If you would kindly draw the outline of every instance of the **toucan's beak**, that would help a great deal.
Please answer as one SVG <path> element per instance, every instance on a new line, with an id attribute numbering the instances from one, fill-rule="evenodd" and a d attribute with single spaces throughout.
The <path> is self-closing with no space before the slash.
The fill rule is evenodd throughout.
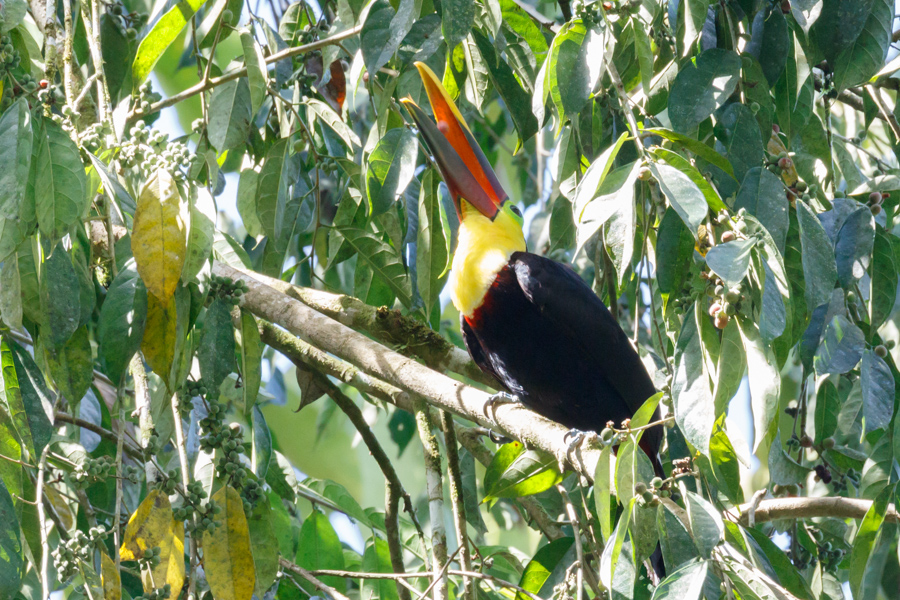
<path id="1" fill-rule="evenodd" d="M 409 111 L 433 155 L 456 206 L 458 215 L 462 218 L 460 198 L 464 199 L 486 217 L 493 219 L 497 214 L 502 203 L 508 196 L 501 187 L 493 170 L 471 133 L 461 114 L 433 71 L 422 62 L 417 62 L 416 66 L 422 78 L 434 115 L 436 124 L 409 98 L 401 100 Z"/>

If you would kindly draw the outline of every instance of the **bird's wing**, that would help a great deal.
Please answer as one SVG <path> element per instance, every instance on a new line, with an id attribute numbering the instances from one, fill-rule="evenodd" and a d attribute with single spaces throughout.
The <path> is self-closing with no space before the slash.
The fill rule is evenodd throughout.
<path id="1" fill-rule="evenodd" d="M 473 329 L 466 320 L 464 316 L 460 315 L 461 330 L 466 347 L 473 360 L 481 369 L 485 373 L 501 383 L 503 381 L 497 374 L 494 369 Z"/>
<path id="2" fill-rule="evenodd" d="M 603 376 L 619 394 L 633 413 L 656 391 L 643 363 L 625 333 L 604 304 L 573 270 L 566 266 L 547 258 L 526 252 L 519 252 L 512 255 L 510 265 L 514 268 L 518 282 L 527 298 L 536 306 L 544 317 L 552 321 L 567 337 L 580 346 L 582 351 L 590 355 Z"/>

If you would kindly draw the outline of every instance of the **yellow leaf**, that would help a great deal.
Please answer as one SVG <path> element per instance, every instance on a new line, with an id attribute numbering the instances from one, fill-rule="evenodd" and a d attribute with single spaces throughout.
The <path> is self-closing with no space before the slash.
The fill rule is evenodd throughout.
<path id="1" fill-rule="evenodd" d="M 242 500 L 237 492 L 229 486 L 224 486 L 211 497 L 223 510 L 214 518 L 217 526 L 212 534 L 204 531 L 202 538 L 204 552 L 203 561 L 206 577 L 215 600 L 250 600 L 255 586 L 255 568 L 250 546 L 250 536 Z"/>
<path id="2" fill-rule="evenodd" d="M 159 168 L 145 185 L 138 200 L 133 222 L 132 249 L 138 271 L 148 291 L 162 301 L 168 300 L 175 292 L 186 257 L 186 244 L 188 226 L 187 207 L 175 181 L 167 171 Z"/>
<path id="3" fill-rule="evenodd" d="M 171 588 L 170 597 L 177 598 L 184 583 L 185 573 L 184 538 L 184 528 L 182 522 L 173 521 L 173 528 L 170 535 L 160 544 L 160 563 L 152 571 L 142 570 L 141 577 L 145 592 L 149 592 L 156 588 L 169 584 Z"/>
<path id="4" fill-rule="evenodd" d="M 169 536 L 174 528 L 174 518 L 168 496 L 157 489 L 150 491 L 129 520 L 123 536 L 123 541 L 120 551 L 121 560 L 137 560 L 142 558 L 146 549 L 158 546 Z"/>
<path id="5" fill-rule="evenodd" d="M 67 531 L 71 531 L 75 528 L 76 524 L 75 516 L 71 509 L 68 501 L 55 489 L 51 486 L 46 486 L 44 490 L 47 499 L 56 511 L 60 519 L 60 522 Z"/>
<path id="6" fill-rule="evenodd" d="M 153 489 L 131 517 L 126 527 L 120 554 L 121 560 L 136 560 L 142 558 L 147 548 L 160 547 L 160 564 L 150 572 L 144 570 L 141 575 L 145 591 L 161 587 L 167 583 L 171 586 L 172 594 L 176 597 L 183 584 L 185 571 L 184 560 L 184 532 L 183 523 L 175 521 L 169 500 L 165 493 Z"/>
<path id="7" fill-rule="evenodd" d="M 105 595 L 100 578 L 89 563 L 78 558 L 77 565 L 83 579 L 87 596 L 90 600 L 109 600 Z"/>
<path id="8" fill-rule="evenodd" d="M 178 379 L 178 374 L 182 369 L 174 369 L 173 364 L 182 364 L 190 306 L 190 297 L 185 287 L 179 287 L 173 296 L 164 302 L 149 294 L 147 300 L 147 314 L 144 334 L 141 345 L 141 349 L 151 369 L 168 384 Z"/>
<path id="9" fill-rule="evenodd" d="M 116 568 L 115 563 L 105 552 L 101 551 L 101 579 L 104 596 L 104 600 L 121 600 L 121 580 L 119 571 Z"/>

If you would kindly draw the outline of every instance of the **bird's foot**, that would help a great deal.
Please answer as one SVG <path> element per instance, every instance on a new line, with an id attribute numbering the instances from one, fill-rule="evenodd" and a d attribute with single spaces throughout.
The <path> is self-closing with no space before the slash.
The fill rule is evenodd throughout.
<path id="1" fill-rule="evenodd" d="M 494 420 L 494 416 L 497 406 L 504 404 L 521 404 L 521 399 L 516 395 L 505 392 L 498 392 L 488 398 L 483 407 L 483 412 L 486 418 Z"/>
<path id="2" fill-rule="evenodd" d="M 566 452 L 566 457 L 573 466 L 577 465 L 576 461 L 572 460 L 573 455 L 577 456 L 580 461 L 580 449 L 583 443 L 596 443 L 599 439 L 598 435 L 593 431 L 585 431 L 573 428 L 567 431 L 562 440 L 567 443 Z"/>

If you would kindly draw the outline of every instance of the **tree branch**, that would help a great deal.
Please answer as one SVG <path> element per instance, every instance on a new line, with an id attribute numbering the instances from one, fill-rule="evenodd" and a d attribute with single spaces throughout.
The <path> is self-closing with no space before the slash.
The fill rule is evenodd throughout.
<path id="1" fill-rule="evenodd" d="M 469 550 L 465 509 L 464 493 L 458 451 L 458 443 L 452 415 L 445 411 L 440 411 L 441 423 L 445 436 L 445 444 L 447 451 L 447 470 L 450 496 L 453 509 L 454 521 L 458 539 L 458 544 L 461 550 L 460 555 L 461 566 L 464 571 L 472 571 L 471 555 Z M 477 600 L 474 582 L 471 578 L 464 578 L 464 597 L 468 600 Z"/>
<path id="2" fill-rule="evenodd" d="M 434 591 L 434 600 L 446 600 L 448 596 L 448 590 L 446 570 L 449 563 L 447 552 L 447 543 L 446 532 L 443 517 L 444 508 L 443 497 L 443 485 L 441 469 L 441 461 L 437 439 L 432 432 L 432 425 L 427 405 L 424 401 L 419 400 L 420 406 L 415 415 L 419 437 L 423 445 L 426 474 L 426 487 L 431 524 L 432 544 L 432 567 L 435 574 L 432 584 Z"/>
<path id="3" fill-rule="evenodd" d="M 755 522 L 758 523 L 782 519 L 800 519 L 822 517 L 833 517 L 847 519 L 863 519 L 873 502 L 869 500 L 840 497 L 819 497 L 813 498 L 797 497 L 772 499 L 761 501 L 755 511 Z M 748 526 L 750 502 L 730 510 L 726 514 L 746 526 Z M 885 517 L 888 522 L 900 522 L 900 515 L 894 505 L 889 505 Z"/>
<path id="4" fill-rule="evenodd" d="M 136 110 L 129 115 L 129 120 L 155 113 L 162 109 L 176 104 L 188 98 L 206 91 L 227 82 L 247 75 L 247 68 L 243 68 L 228 72 L 220 76 L 203 81 L 179 93 L 151 105 L 147 112 Z M 339 33 L 331 37 L 307 44 L 282 50 L 265 58 L 266 65 L 336 44 L 359 33 L 363 29 L 361 25 Z"/>
<path id="5" fill-rule="evenodd" d="M 282 567 L 298 575 L 313 585 L 316 589 L 337 600 L 349 600 L 349 598 L 332 587 L 327 585 L 305 569 L 280 557 L 279 562 Z"/>
<path id="6" fill-rule="evenodd" d="M 217 261 L 212 270 L 215 275 L 242 280 L 250 289 L 242 298 L 243 306 L 259 317 L 277 324 L 322 350 L 333 354 L 386 382 L 425 400 L 432 405 L 484 426 L 498 429 L 502 434 L 523 442 L 526 446 L 547 452 L 563 464 L 572 464 L 568 456 L 565 427 L 518 405 L 503 405 L 494 410 L 494 423 L 482 413 L 485 403 L 489 397 L 487 393 L 438 373 L 419 363 L 385 347 L 297 301 L 261 283 L 256 278 Z M 590 479 L 599 457 L 599 450 L 594 447 L 584 447 L 574 469 Z"/>
<path id="7" fill-rule="evenodd" d="M 353 329 L 363 332 L 392 347 L 399 345 L 401 354 L 419 359 L 431 368 L 443 372 L 450 371 L 497 389 L 498 382 L 483 372 L 470 358 L 467 352 L 455 346 L 419 321 L 402 315 L 400 311 L 373 307 L 351 296 L 336 294 L 320 290 L 292 285 L 279 279 L 240 269 L 235 269 L 243 274 L 254 278 L 278 291 L 298 300 L 319 312 Z"/>

